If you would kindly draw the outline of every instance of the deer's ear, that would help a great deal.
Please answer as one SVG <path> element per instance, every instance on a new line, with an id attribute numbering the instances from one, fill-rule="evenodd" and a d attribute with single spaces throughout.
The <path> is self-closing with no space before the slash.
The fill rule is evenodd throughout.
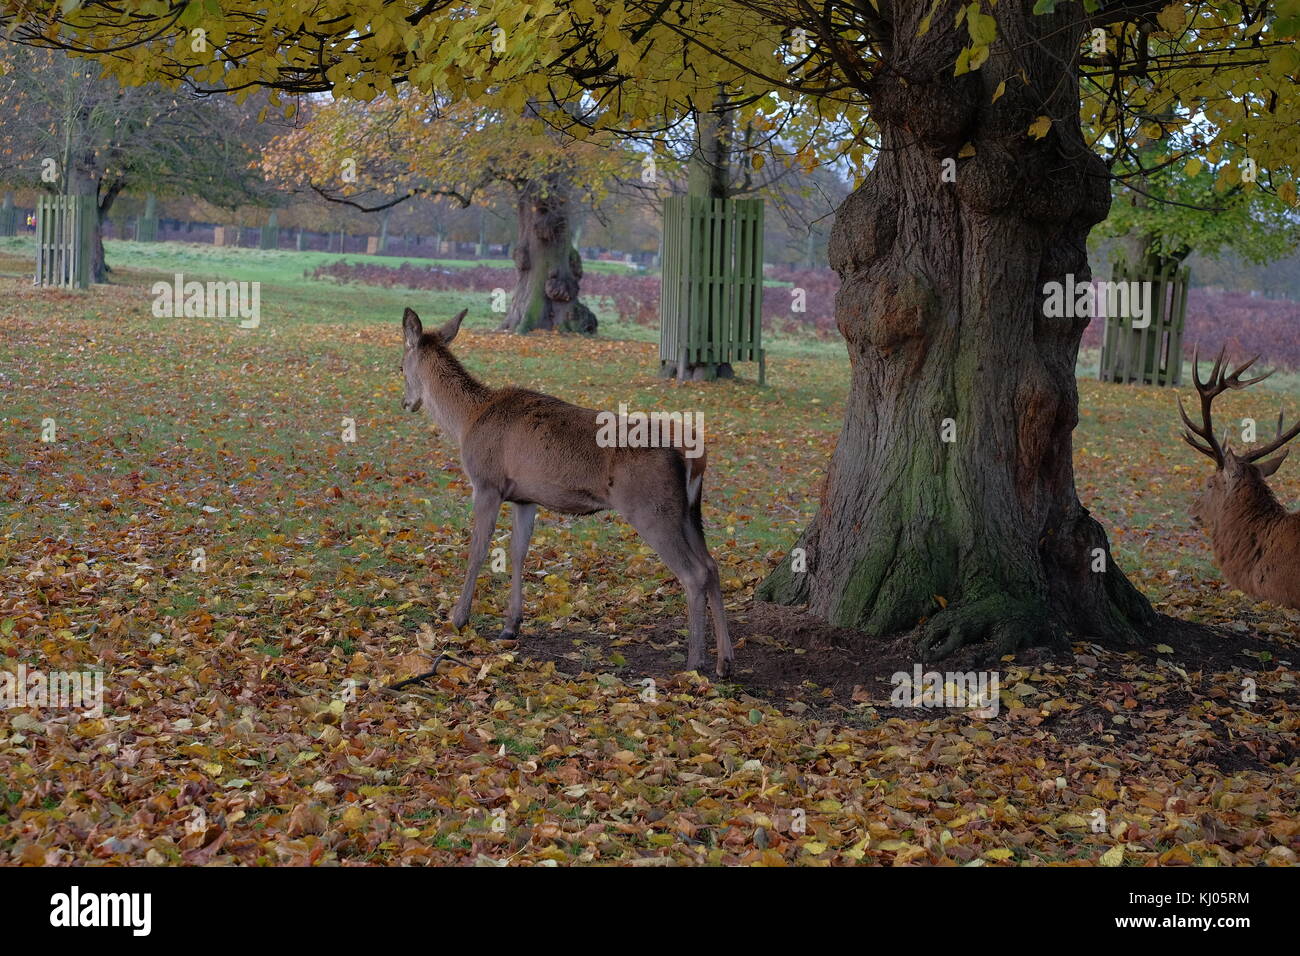
<path id="1" fill-rule="evenodd" d="M 1234 452 L 1229 443 L 1228 433 L 1225 431 L 1224 439 L 1222 445 L 1224 452 L 1224 463 L 1220 470 L 1229 480 L 1234 482 L 1240 480 L 1246 471 L 1246 463 Z"/>
<path id="2" fill-rule="evenodd" d="M 1270 477 L 1276 472 L 1286 458 L 1289 453 L 1289 449 L 1274 457 L 1274 458 L 1257 463 L 1256 467 L 1263 477 Z"/>
<path id="3" fill-rule="evenodd" d="M 408 307 L 403 314 L 403 326 L 405 345 L 410 348 L 418 344 L 423 332 L 421 320 L 415 312 Z"/>
<path id="4" fill-rule="evenodd" d="M 457 334 L 461 324 L 466 315 L 468 310 L 464 309 L 458 314 L 443 325 L 439 331 L 439 336 L 444 344 L 450 344 Z"/>

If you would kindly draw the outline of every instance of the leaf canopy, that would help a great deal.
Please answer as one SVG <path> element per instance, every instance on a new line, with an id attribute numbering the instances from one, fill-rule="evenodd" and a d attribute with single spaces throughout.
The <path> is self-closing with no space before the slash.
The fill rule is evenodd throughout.
<path id="1" fill-rule="evenodd" d="M 588 125 L 638 129 L 707 109 L 722 88 L 738 111 L 769 115 L 779 103 L 859 131 L 869 130 L 873 81 L 889 61 L 897 0 L 730 0 L 685 4 L 661 0 L 493 0 L 477 3 L 358 0 L 295 0 L 269 5 L 242 0 L 206 0 L 181 4 L 150 0 L 30 4 L 3 0 L 0 15 L 25 42 L 70 45 L 96 57 L 126 82 L 184 82 L 240 93 L 265 85 L 283 93 L 329 91 L 339 98 L 370 101 L 406 83 L 421 91 L 518 113 L 529 100 L 578 104 Z M 1121 156 L 1139 131 L 1148 137 L 1195 126 L 1200 134 L 1195 150 L 1228 177 L 1219 159 L 1230 149 L 1249 157 L 1264 171 L 1263 188 L 1281 189 L 1300 147 L 1300 98 L 1295 95 L 1300 62 L 1300 0 L 1158 2 L 1037 0 L 1035 12 L 1086 28 L 1076 60 L 1061 69 L 1077 71 L 1083 84 L 1082 119 L 1099 151 Z M 1000 38 L 995 0 L 934 0 L 921 31 L 964 30 L 966 45 L 952 63 L 954 73 L 976 77 L 990 57 L 1020 55 L 1016 47 Z M 852 148 L 860 154 L 870 148 L 865 135 Z M 1029 115 L 1025 133 L 1037 132 Z"/>

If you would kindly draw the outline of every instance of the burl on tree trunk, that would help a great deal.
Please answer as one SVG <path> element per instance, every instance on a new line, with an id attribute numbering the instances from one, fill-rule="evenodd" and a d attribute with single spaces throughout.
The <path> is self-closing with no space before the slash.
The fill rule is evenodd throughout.
<path id="1" fill-rule="evenodd" d="M 802 604 L 834 623 L 881 636 L 920 627 L 918 647 L 927 660 L 944 656 L 967 643 L 988 639 L 998 655 L 1034 643 L 1059 643 L 1068 633 L 1123 643 L 1137 642 L 1157 618 L 1148 603 L 1112 561 L 1105 532 L 1076 497 L 1071 433 L 1078 421 L 1075 358 L 1087 318 L 1048 319 L 1042 312 L 1044 282 L 1090 279 L 1085 242 L 1089 229 L 1107 215 L 1110 199 L 1108 172 L 1080 135 L 1078 82 L 1072 78 L 1082 30 L 1065 15 L 1033 16 L 1027 2 L 992 6 L 1000 34 L 982 70 L 954 77 L 954 63 L 968 36 L 945 4 L 923 37 L 917 23 L 930 4 L 895 4 L 894 45 L 872 93 L 882 142 L 876 167 L 838 211 L 830 245 L 831 262 L 843 281 L 836 302 L 837 323 L 848 344 L 852 370 L 845 420 L 829 469 L 819 512 L 788 559 L 760 587 L 760 598 Z M 1044 114 L 1053 120 L 1045 136 L 1034 138 L 1027 130 Z"/>
<path id="2" fill-rule="evenodd" d="M 518 275 L 512 300 L 500 330 L 525 333 L 538 328 L 593 334 L 597 327 L 596 315 L 578 299 L 583 268 L 580 255 L 573 245 L 570 230 L 568 185 L 556 177 L 546 180 L 527 183 L 520 187 L 518 203 L 518 237 L 513 253 Z"/>

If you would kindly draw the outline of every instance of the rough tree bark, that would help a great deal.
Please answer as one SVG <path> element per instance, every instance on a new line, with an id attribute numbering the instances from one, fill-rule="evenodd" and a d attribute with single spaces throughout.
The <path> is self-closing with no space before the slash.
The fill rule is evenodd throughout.
<path id="1" fill-rule="evenodd" d="M 1087 318 L 1046 319 L 1042 307 L 1044 283 L 1090 277 L 1085 240 L 1090 228 L 1106 216 L 1110 200 L 1107 170 L 1082 139 L 1075 70 L 1082 28 L 1069 15 L 1033 16 L 1028 2 L 996 5 L 999 37 L 981 71 L 953 76 L 968 29 L 953 27 L 956 4 L 943 3 L 924 36 L 916 34 L 930 3 L 894 4 L 893 44 L 872 93 L 882 144 L 876 167 L 838 211 L 830 245 L 830 261 L 843 280 L 835 311 L 853 366 L 845 420 L 822 493 L 820 511 L 800 540 L 807 570 L 789 556 L 759 589 L 761 598 L 800 604 L 833 622 L 879 636 L 920 627 L 918 645 L 923 657 L 935 660 L 970 642 L 989 639 L 998 655 L 1033 643 L 1058 643 L 1068 632 L 1121 643 L 1135 643 L 1157 618 L 1111 558 L 1105 532 L 1076 497 L 1071 436 L 1079 415 L 1074 363 Z M 1035 138 L 1026 132 L 1044 114 L 1053 120 L 1045 136 Z M 955 160 L 955 182 L 946 181 L 944 160 Z M 955 441 L 943 441 L 946 418 L 955 424 Z M 968 143 L 975 154 L 957 158 Z"/>
<path id="2" fill-rule="evenodd" d="M 596 331 L 597 321 L 593 312 L 578 299 L 583 270 L 580 256 L 572 241 L 570 215 L 570 187 L 561 174 L 521 184 L 518 188 L 518 236 L 513 253 L 518 276 L 512 300 L 500 330 L 524 333 L 537 329 L 552 329 L 590 334 Z"/>

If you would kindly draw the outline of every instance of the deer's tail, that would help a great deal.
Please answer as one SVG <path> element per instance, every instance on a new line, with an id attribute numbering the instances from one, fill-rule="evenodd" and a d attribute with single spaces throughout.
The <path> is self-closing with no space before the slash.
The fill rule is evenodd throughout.
<path id="1" fill-rule="evenodd" d="M 692 524 L 698 531 L 703 532 L 702 517 L 701 509 L 702 505 L 704 475 L 706 468 L 707 455 L 701 447 L 701 454 L 695 458 L 685 458 L 685 471 L 686 491 Z"/>

